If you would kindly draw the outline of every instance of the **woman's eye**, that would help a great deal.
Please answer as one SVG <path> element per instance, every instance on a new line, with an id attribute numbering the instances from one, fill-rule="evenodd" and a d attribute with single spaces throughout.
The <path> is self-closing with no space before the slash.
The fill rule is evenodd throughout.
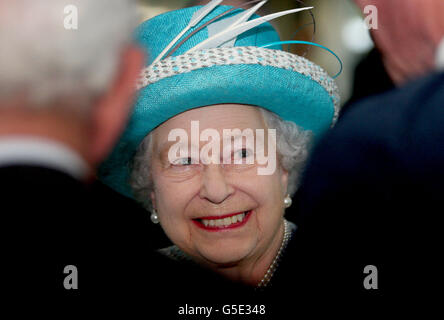
<path id="1" fill-rule="evenodd" d="M 249 156 L 250 155 L 249 151 L 245 148 L 238 150 L 235 155 L 237 159 L 238 158 L 245 158 Z"/>
<path id="2" fill-rule="evenodd" d="M 177 165 L 181 166 L 182 165 L 187 166 L 185 165 L 190 165 L 192 164 L 192 160 L 191 157 L 186 157 L 188 158 L 182 158 L 178 159 L 172 163 L 174 164 L 172 165 Z"/>

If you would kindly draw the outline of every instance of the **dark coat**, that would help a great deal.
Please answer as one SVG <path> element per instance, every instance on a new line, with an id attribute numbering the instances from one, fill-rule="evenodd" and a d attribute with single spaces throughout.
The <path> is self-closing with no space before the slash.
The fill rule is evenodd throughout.
<path id="1" fill-rule="evenodd" d="M 296 269 L 302 288 L 326 294 L 330 297 L 340 297 L 346 301 L 360 301 L 370 307 L 372 302 L 394 305 L 394 301 L 405 298 L 404 303 L 414 298 L 416 306 L 418 297 L 432 296 L 431 301 L 439 296 L 431 294 L 441 280 L 442 267 L 440 255 L 442 239 L 441 225 L 438 221 L 443 212 L 444 180 L 444 73 L 434 74 L 387 93 L 366 99 L 352 107 L 316 147 L 309 162 L 298 197 L 297 220 L 300 231 L 294 239 L 299 249 L 293 251 L 301 262 Z M 378 290 L 364 290 L 364 268 L 369 264 L 378 268 Z"/>
<path id="2" fill-rule="evenodd" d="M 158 313 L 177 315 L 176 303 L 191 303 L 198 298 L 207 297 L 208 288 L 223 287 L 229 284 L 217 276 L 196 266 L 179 265 L 154 251 L 163 242 L 161 227 L 152 225 L 148 213 L 131 200 L 123 197 L 99 183 L 85 184 L 59 171 L 40 167 L 22 166 L 0 167 L 2 262 L 2 291 L 7 293 L 6 306 L 19 301 L 21 308 L 13 307 L 15 314 L 25 313 L 40 314 L 34 306 L 47 313 L 54 312 L 60 316 L 75 313 L 81 315 L 96 313 L 112 315 L 120 310 L 126 312 L 144 310 L 147 314 Z M 74 265 L 78 272 L 78 289 L 65 290 L 64 281 L 68 274 L 64 274 L 64 267 Z"/>

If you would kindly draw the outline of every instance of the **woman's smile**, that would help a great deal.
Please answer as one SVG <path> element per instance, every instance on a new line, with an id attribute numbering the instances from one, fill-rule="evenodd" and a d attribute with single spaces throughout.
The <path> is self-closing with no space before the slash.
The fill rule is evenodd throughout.
<path id="1" fill-rule="evenodd" d="M 233 213 L 217 216 L 208 216 L 200 218 L 192 219 L 193 223 L 198 227 L 204 230 L 212 232 L 225 231 L 239 228 L 245 225 L 248 221 L 254 211 L 252 209 L 247 211 Z"/>

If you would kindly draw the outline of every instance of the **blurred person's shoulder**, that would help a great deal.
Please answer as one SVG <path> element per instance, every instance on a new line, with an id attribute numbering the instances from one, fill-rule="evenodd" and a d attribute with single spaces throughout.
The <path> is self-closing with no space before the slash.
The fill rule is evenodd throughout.
<path id="1" fill-rule="evenodd" d="M 361 127 L 365 128 L 367 123 L 373 124 L 381 119 L 382 116 L 387 117 L 391 117 L 395 120 L 406 121 L 416 121 L 421 120 L 420 115 L 428 113 L 439 105 L 444 96 L 444 72 L 430 74 L 430 75 L 409 82 L 401 87 L 390 90 L 380 94 L 361 99 L 355 102 L 353 108 L 343 115 L 336 127 L 342 129 L 342 127 L 349 125 L 358 120 Z M 364 122 L 361 117 L 365 115 L 367 117 Z"/>
<path id="2" fill-rule="evenodd" d="M 444 189 L 444 107 L 444 73 L 435 73 L 409 83 L 402 87 L 361 100 L 348 111 L 316 147 L 307 168 L 301 188 L 300 215 L 306 219 L 301 225 L 298 241 L 305 257 L 301 267 L 308 282 L 307 287 L 325 288 L 324 281 L 331 281 L 340 292 L 354 294 L 353 300 L 360 298 L 367 302 L 372 293 L 362 289 L 362 269 L 371 260 L 385 273 L 385 283 L 373 297 L 375 302 L 385 304 L 389 297 L 408 298 L 408 293 L 423 292 L 427 297 L 439 271 L 438 244 L 442 242 L 436 213 L 442 205 L 442 196 Z M 331 271 L 332 277 L 321 276 L 324 267 L 334 260 Z"/>
<path id="3" fill-rule="evenodd" d="M 444 98 L 444 72 L 429 75 L 420 79 L 414 80 L 401 87 L 357 101 L 339 120 L 335 128 L 328 133 L 326 140 L 336 140 L 344 142 L 361 144 L 365 142 L 385 145 L 394 151 L 399 150 L 406 150 L 413 145 L 421 143 L 429 138 L 437 142 L 436 138 L 442 135 L 443 126 L 441 124 L 444 117 L 444 111 L 442 107 Z"/>

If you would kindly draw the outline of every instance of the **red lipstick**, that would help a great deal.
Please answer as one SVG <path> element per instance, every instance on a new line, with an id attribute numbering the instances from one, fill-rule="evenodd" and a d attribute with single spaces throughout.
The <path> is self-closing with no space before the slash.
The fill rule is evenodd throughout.
<path id="1" fill-rule="evenodd" d="M 238 228 L 244 225 L 249 219 L 253 211 L 249 209 L 249 211 L 233 213 L 228 214 L 219 216 L 210 216 L 202 218 L 192 220 L 198 227 L 207 231 L 220 231 Z"/>

